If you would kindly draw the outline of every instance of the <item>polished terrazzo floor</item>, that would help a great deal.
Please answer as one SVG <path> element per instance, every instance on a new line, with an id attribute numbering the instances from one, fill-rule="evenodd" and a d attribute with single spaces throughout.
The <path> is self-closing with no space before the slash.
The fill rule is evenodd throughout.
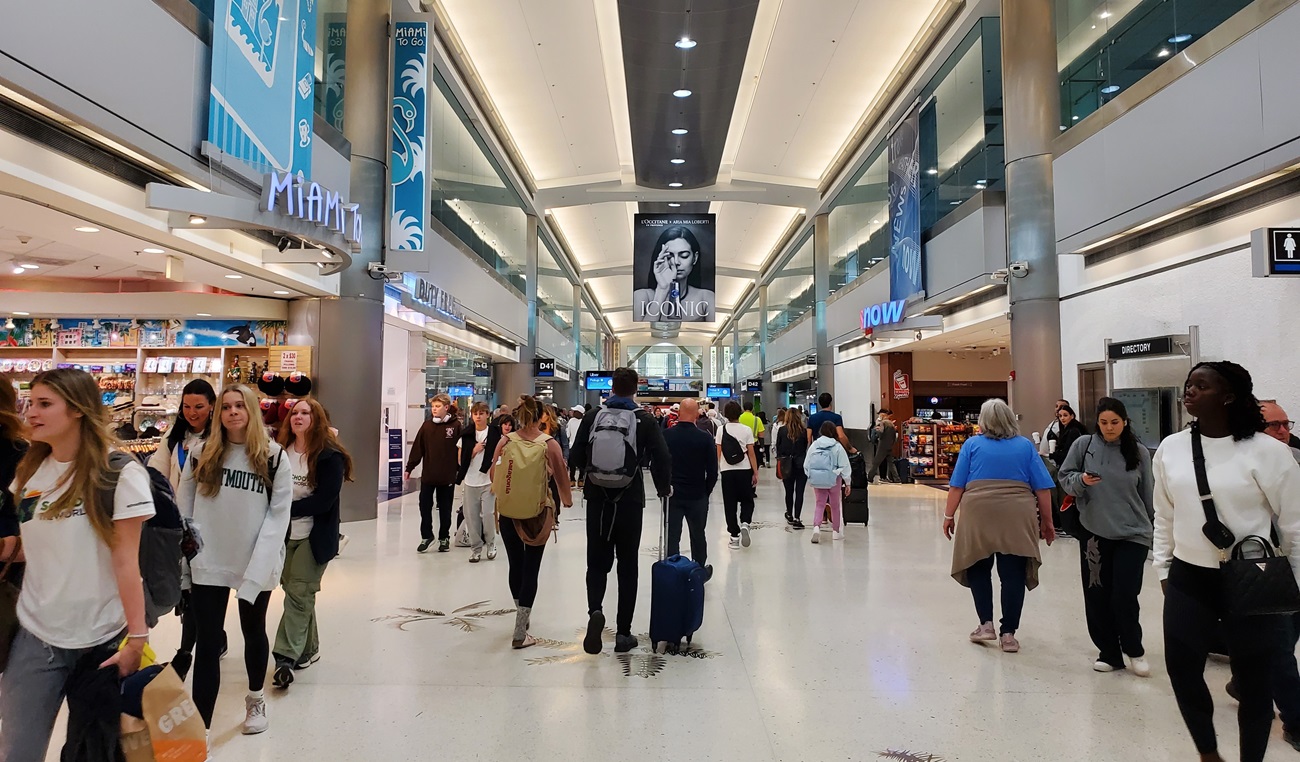
<path id="1" fill-rule="evenodd" d="M 346 525 L 352 543 L 326 573 L 318 608 L 324 658 L 284 693 L 268 688 L 270 730 L 261 736 L 240 736 L 244 692 L 237 619 L 230 609 L 231 657 L 223 661 L 223 690 L 213 731 L 216 760 L 593 760 L 602 759 L 763 760 L 1188 760 L 1197 758 L 1176 709 L 1163 667 L 1158 585 L 1149 574 L 1141 601 L 1153 678 L 1095 673 L 1083 619 L 1076 544 L 1067 539 L 1045 550 L 1042 585 L 1028 596 L 1020 637 L 1023 651 L 1013 656 L 966 641 L 976 619 L 968 593 L 949 577 L 951 547 L 938 531 L 945 493 L 916 485 L 872 488 L 872 527 L 850 526 L 842 542 L 809 543 L 810 532 L 785 531 L 778 482 L 764 470 L 752 548 L 730 551 L 716 494 L 708 531 L 716 574 L 708 588 L 705 620 L 691 655 L 658 657 L 649 653 L 585 655 L 578 645 L 585 618 L 583 509 L 564 515 L 559 540 L 548 547 L 531 631 L 544 643 L 520 652 L 508 648 L 513 622 L 504 551 L 496 561 L 470 565 L 467 548 L 417 556 L 418 512 L 414 494 L 381 506 L 379 520 Z M 1222 691 L 1228 667 L 1213 663 L 1208 669 L 1224 756 L 1236 759 L 1235 706 Z M 644 532 L 637 630 L 649 627 L 649 571 L 659 531 L 650 513 Z M 177 631 L 173 618 L 155 632 L 159 653 L 168 657 Z M 1282 740 L 1276 726 L 1269 760 L 1300 759 Z M 272 604 L 272 629 L 280 606 L 278 593 Z M 612 578 L 606 609 L 615 609 Z"/>

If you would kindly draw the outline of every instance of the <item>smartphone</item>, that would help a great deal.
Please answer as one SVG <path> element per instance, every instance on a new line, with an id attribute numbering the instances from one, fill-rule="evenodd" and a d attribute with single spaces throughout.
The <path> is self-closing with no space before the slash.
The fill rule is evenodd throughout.
<path id="1" fill-rule="evenodd" d="M 1101 479 L 1100 475 L 1094 472 L 1089 471 L 1085 471 L 1085 475 L 1089 476 L 1095 479 Z"/>

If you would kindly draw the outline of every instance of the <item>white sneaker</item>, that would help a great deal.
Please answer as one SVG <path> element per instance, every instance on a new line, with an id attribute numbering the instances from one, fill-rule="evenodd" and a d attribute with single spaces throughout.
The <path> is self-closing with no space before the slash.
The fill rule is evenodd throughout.
<path id="1" fill-rule="evenodd" d="M 750 528 L 748 523 L 742 523 L 740 530 L 740 542 L 743 547 L 748 547 L 751 545 L 750 532 Z"/>
<path id="2" fill-rule="evenodd" d="M 735 550 L 740 549 L 741 545 L 739 537 L 732 536 L 729 540 L 729 548 Z"/>
<path id="3" fill-rule="evenodd" d="M 481 559 L 482 553 L 482 548 L 476 548 L 472 550 L 469 560 L 470 563 L 479 563 Z"/>
<path id="4" fill-rule="evenodd" d="M 339 544 L 338 551 L 336 555 L 340 555 L 343 553 L 350 541 L 350 539 L 347 535 L 339 534 Z"/>
<path id="5" fill-rule="evenodd" d="M 258 734 L 266 731 L 269 726 L 266 703 L 264 697 L 248 695 L 246 699 L 246 718 L 243 724 L 242 733 L 246 735 Z"/>
<path id="6" fill-rule="evenodd" d="M 1102 660 L 1098 660 L 1094 662 L 1093 669 L 1096 672 L 1103 673 L 1107 673 L 1115 671 L 1115 667 L 1111 664 Z"/>
<path id="7" fill-rule="evenodd" d="M 819 544 L 820 540 L 819 539 L 821 531 L 821 526 L 815 526 L 811 538 L 811 542 L 814 544 Z"/>
<path id="8" fill-rule="evenodd" d="M 834 531 L 832 535 L 833 539 L 837 541 L 839 540 L 843 540 L 843 533 L 839 531 Z"/>
<path id="9" fill-rule="evenodd" d="M 497 551 L 495 542 L 488 544 L 487 555 L 487 559 L 490 561 L 496 559 L 497 555 Z"/>
<path id="10" fill-rule="evenodd" d="M 1130 670 L 1137 676 L 1145 678 L 1151 676 L 1151 667 L 1145 657 L 1130 658 L 1129 666 Z"/>

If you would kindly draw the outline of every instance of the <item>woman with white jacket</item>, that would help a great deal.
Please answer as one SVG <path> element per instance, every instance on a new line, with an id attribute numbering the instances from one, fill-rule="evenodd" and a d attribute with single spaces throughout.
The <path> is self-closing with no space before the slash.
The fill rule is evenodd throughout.
<path id="1" fill-rule="evenodd" d="M 284 562 L 293 488 L 293 474 L 281 447 L 268 439 L 266 429 L 255 416 L 258 401 L 247 386 L 233 385 L 222 391 L 218 420 L 208 438 L 189 457 L 177 497 L 181 515 L 193 519 L 203 528 L 204 548 L 191 562 L 193 611 L 197 627 L 197 646 L 192 697 L 205 724 L 209 729 L 220 685 L 220 656 L 223 640 L 225 614 L 231 588 L 237 591 L 239 614 L 245 645 L 245 663 L 249 684 L 243 733 L 262 733 L 268 726 L 263 688 L 271 654 L 265 620 L 271 592 L 278 584 Z"/>
<path id="2" fill-rule="evenodd" d="M 829 502 L 831 507 L 833 540 L 842 540 L 842 497 L 850 493 L 851 468 L 848 455 L 843 446 L 838 442 L 836 427 L 833 422 L 823 422 L 819 435 L 809 446 L 804 461 L 804 469 L 809 484 L 814 488 L 815 498 L 814 504 L 820 508 Z M 819 544 L 820 528 L 820 517 L 815 517 L 811 542 Z"/>

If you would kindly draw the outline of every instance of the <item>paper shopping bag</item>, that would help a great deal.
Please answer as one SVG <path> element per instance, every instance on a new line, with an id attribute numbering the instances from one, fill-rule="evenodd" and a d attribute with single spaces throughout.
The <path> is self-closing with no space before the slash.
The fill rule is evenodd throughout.
<path id="1" fill-rule="evenodd" d="M 153 759 L 157 762 L 203 762 L 207 759 L 206 730 L 202 719 L 191 697 L 174 669 L 169 665 L 150 682 L 143 692 L 142 705 L 153 752 Z"/>
<path id="2" fill-rule="evenodd" d="M 120 745 L 126 762 L 156 762 L 153 751 L 147 724 L 141 719 L 123 713 L 121 717 L 121 726 Z"/>

